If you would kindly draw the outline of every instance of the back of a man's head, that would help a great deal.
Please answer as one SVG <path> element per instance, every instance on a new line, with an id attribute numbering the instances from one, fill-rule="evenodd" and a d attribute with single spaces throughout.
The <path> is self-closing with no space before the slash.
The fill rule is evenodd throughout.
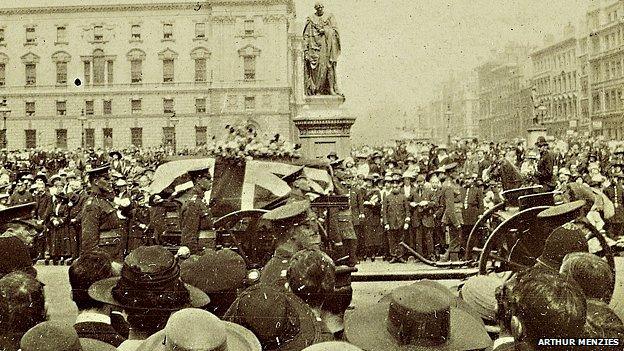
<path id="1" fill-rule="evenodd" d="M 608 263 L 604 260 L 594 254 L 582 252 L 577 252 L 566 255 L 564 259 L 560 270 L 561 274 L 574 280 L 581 287 L 587 299 L 594 299 L 609 303 L 609 302 L 614 291 L 615 283 L 612 271 Z"/>
<path id="2" fill-rule="evenodd" d="M 586 318 L 587 307 L 585 297 L 582 291 L 575 282 L 545 269 L 534 268 L 527 271 L 519 278 L 513 290 L 512 307 L 512 327 L 515 331 L 516 340 L 527 342 L 536 349 L 540 349 L 537 340 L 542 339 L 560 339 L 577 338 L 582 335 Z"/>
<path id="3" fill-rule="evenodd" d="M 288 282 L 293 293 L 299 297 L 312 307 L 321 307 L 329 295 L 334 292 L 336 279 L 336 269 L 333 260 L 326 254 L 320 250 L 306 249 L 298 252 L 291 258 L 287 272 Z"/>
<path id="4" fill-rule="evenodd" d="M 23 333 L 37 324 L 46 320 L 47 315 L 45 306 L 44 285 L 30 275 L 20 271 L 16 271 L 8 274 L 0 279 L 0 331 L 10 331 Z"/>
<path id="5" fill-rule="evenodd" d="M 592 300 L 588 300 L 587 305 L 587 317 L 585 325 L 586 338 L 608 338 L 624 340 L 624 324 L 622 321 L 608 305 L 603 302 Z"/>
<path id="6" fill-rule="evenodd" d="M 79 310 L 84 310 L 104 307 L 103 303 L 93 300 L 88 294 L 89 287 L 94 283 L 100 280 L 112 277 L 113 274 L 110 256 L 106 253 L 101 251 L 91 251 L 83 254 L 75 261 L 71 265 L 68 272 L 72 293 L 72 298 Z"/>

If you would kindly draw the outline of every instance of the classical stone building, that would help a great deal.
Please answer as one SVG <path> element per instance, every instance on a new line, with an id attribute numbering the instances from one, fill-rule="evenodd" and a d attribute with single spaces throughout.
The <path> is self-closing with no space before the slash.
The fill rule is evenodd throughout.
<path id="1" fill-rule="evenodd" d="M 539 106 L 538 115 L 540 122 L 547 130 L 548 134 L 560 137 L 564 135 L 569 131 L 575 131 L 587 122 L 587 115 L 583 119 L 581 104 L 581 79 L 586 78 L 583 74 L 586 70 L 581 70 L 581 64 L 583 57 L 583 49 L 573 26 L 569 25 L 564 28 L 562 39 L 555 41 L 549 38 L 543 47 L 531 54 L 534 74 L 532 79 L 536 106 Z"/>
<path id="2" fill-rule="evenodd" d="M 220 136 L 228 124 L 244 122 L 257 129 L 260 134 L 272 135 L 276 133 L 291 141 L 298 141 L 298 133 L 292 121 L 296 112 L 293 101 L 295 54 L 292 47 L 290 26 L 295 17 L 293 0 L 164 0 L 160 2 L 144 0 L 61 0 L 55 1 L 31 0 L 15 8 L 16 0 L 0 2 L 0 97 L 6 99 L 10 113 L 2 125 L 8 139 L 2 141 L 9 149 L 30 148 L 63 148 L 90 147 L 122 148 L 132 145 L 147 147 L 168 145 L 180 148 L 202 145 L 213 136 Z"/>
<path id="3" fill-rule="evenodd" d="M 597 135 L 603 135 L 608 138 L 615 138 L 620 139 L 624 138 L 624 98 L 622 88 L 624 81 L 624 36 L 624 9 L 621 1 L 607 0 L 592 3 L 587 13 L 587 24 L 589 32 L 588 41 L 588 55 L 589 67 L 588 71 L 591 97 L 589 101 L 593 133 Z"/>

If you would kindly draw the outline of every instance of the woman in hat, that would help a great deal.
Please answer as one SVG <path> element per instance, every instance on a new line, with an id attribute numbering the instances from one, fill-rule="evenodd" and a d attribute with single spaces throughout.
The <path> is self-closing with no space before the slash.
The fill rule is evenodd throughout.
<path id="1" fill-rule="evenodd" d="M 89 296 L 97 301 L 122 308 L 128 316 L 127 320 L 130 326 L 129 340 L 120 345 L 120 350 L 133 350 L 145 339 L 164 327 L 171 313 L 186 307 L 205 307 L 210 301 L 209 297 L 200 290 L 182 282 L 180 278 L 180 270 L 177 259 L 174 255 L 162 246 L 142 246 L 133 251 L 125 258 L 120 277 L 104 279 L 93 284 L 89 289 Z"/>
<path id="2" fill-rule="evenodd" d="M 379 188 L 382 179 L 376 174 L 372 174 L 365 178 L 365 186 L 366 192 L 363 197 L 363 200 L 361 225 L 363 233 L 364 259 L 370 258 L 374 262 L 376 257 L 379 253 L 380 249 L 380 245 L 383 237 L 383 230 L 381 226 L 381 194 Z"/>

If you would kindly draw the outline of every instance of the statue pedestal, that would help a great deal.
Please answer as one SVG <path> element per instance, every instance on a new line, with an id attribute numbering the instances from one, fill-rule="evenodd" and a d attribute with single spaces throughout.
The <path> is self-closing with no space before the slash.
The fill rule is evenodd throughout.
<path id="1" fill-rule="evenodd" d="M 299 141 L 302 146 L 302 155 L 307 158 L 320 158 L 325 159 L 328 154 L 333 151 L 337 153 L 339 157 L 343 158 L 350 155 L 350 130 L 355 121 L 355 117 L 351 116 L 342 108 L 345 98 L 341 96 L 305 96 L 303 105 L 298 114 L 293 121 L 299 132 Z"/>
<path id="2" fill-rule="evenodd" d="M 534 147 L 535 144 L 537 140 L 540 136 L 546 137 L 547 133 L 547 129 L 545 127 L 537 126 L 532 126 L 534 127 L 529 127 L 527 130 L 527 147 Z"/>

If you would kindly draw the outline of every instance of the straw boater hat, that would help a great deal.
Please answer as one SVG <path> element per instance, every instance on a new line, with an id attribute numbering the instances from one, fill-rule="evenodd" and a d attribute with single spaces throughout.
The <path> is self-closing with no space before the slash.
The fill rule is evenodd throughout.
<path id="1" fill-rule="evenodd" d="M 154 334 L 147 339 L 138 347 L 136 351 L 163 351 L 174 350 L 197 351 L 219 351 L 223 350 L 242 351 L 261 351 L 261 345 L 255 335 L 249 330 L 237 324 L 220 320 L 218 317 L 202 309 L 189 308 L 173 313 L 169 319 L 164 329 Z"/>
<path id="2" fill-rule="evenodd" d="M 365 350 L 446 350 L 460 351 L 490 348 L 492 342 L 479 318 L 456 302 L 443 287 L 437 288 L 431 286 L 440 284 L 433 282 L 419 282 L 414 284 L 396 289 L 378 303 L 374 305 L 354 310 L 347 318 L 345 333 L 347 340 Z"/>
<path id="3" fill-rule="evenodd" d="M 89 296 L 95 300 L 126 309 L 135 310 L 156 310 L 173 311 L 188 307 L 202 307 L 207 305 L 210 301 L 209 297 L 199 289 L 184 283 L 180 280 L 180 269 L 176 258 L 168 250 L 161 246 L 141 246 L 133 251 L 125 258 L 120 277 L 116 277 L 100 280 L 89 287 Z"/>

